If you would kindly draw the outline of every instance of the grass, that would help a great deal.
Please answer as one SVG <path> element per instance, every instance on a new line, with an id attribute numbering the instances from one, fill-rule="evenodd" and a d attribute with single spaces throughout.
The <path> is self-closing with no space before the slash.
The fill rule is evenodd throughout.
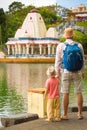
<path id="1" fill-rule="evenodd" d="M 87 22 L 78 22 L 76 25 L 78 26 L 87 27 Z"/>

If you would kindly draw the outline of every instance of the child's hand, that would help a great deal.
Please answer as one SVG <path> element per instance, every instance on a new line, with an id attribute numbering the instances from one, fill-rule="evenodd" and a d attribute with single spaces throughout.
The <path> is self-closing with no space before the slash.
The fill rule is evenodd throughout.
<path id="1" fill-rule="evenodd" d="M 44 94 L 44 101 L 46 98 L 46 94 Z"/>

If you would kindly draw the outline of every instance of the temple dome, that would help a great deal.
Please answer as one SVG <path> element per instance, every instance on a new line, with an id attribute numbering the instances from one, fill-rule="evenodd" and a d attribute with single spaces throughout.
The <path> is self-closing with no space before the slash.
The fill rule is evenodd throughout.
<path id="1" fill-rule="evenodd" d="M 81 4 L 77 7 L 82 8 L 84 8 L 87 7 L 83 4 Z"/>
<path id="2" fill-rule="evenodd" d="M 17 29 L 17 30 L 14 37 L 17 38 L 25 36 L 24 35 L 24 30 L 21 28 Z"/>
<path id="3" fill-rule="evenodd" d="M 50 27 L 47 32 L 46 35 L 46 37 L 49 37 L 58 38 L 58 34 L 55 28 L 56 27 Z"/>
<path id="4" fill-rule="evenodd" d="M 42 37 L 46 37 L 46 27 L 42 17 L 39 13 L 38 14 L 36 10 L 34 10 L 29 13 L 27 15 L 22 25 L 22 29 L 28 32 L 26 33 L 29 33 L 30 37 L 37 37 L 35 38 Z"/>

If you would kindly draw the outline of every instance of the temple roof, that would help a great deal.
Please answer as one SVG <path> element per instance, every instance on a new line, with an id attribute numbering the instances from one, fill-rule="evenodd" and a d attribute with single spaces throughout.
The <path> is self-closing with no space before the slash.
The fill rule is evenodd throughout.
<path id="1" fill-rule="evenodd" d="M 30 13 L 38 13 L 38 10 L 35 8 L 31 10 Z"/>
<path id="2" fill-rule="evenodd" d="M 14 44 L 21 43 L 22 45 L 22 42 L 27 43 L 33 43 L 37 44 L 38 43 L 43 43 L 41 44 L 46 43 L 50 43 L 48 42 L 52 43 L 55 42 L 53 43 L 57 43 L 58 37 L 58 35 L 56 29 L 54 27 L 50 27 L 47 31 L 45 23 L 40 13 L 39 14 L 36 8 L 35 8 L 31 10 L 30 13 L 29 12 L 23 22 L 22 26 L 18 29 L 17 30 L 15 34 L 14 39 L 12 39 L 8 40 L 7 44 L 11 44 L 11 41 L 13 45 Z"/>

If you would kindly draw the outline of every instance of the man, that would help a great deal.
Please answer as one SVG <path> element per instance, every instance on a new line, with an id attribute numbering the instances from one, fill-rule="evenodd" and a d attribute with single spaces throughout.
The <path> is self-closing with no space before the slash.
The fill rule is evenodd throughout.
<path id="1" fill-rule="evenodd" d="M 57 76 L 58 74 L 59 78 L 61 74 L 61 91 L 63 94 L 62 102 L 64 111 L 64 113 L 61 117 L 61 119 L 66 119 L 64 120 L 68 119 L 68 113 L 67 115 L 68 111 L 69 97 L 69 92 L 71 83 L 75 84 L 74 85 L 74 90 L 77 96 L 78 112 L 77 116 L 79 120 L 80 119 L 83 119 L 82 111 L 83 103 L 82 88 L 82 78 L 84 78 L 84 61 L 80 69 L 79 70 L 75 70 L 74 72 L 74 69 L 70 70 L 68 69 L 67 65 L 62 64 L 64 63 L 67 58 L 66 56 L 65 60 L 63 58 L 65 54 L 64 51 L 66 48 L 66 46 L 71 45 L 72 49 L 73 49 L 73 45 L 76 44 L 75 40 L 74 42 L 73 39 L 74 35 L 73 30 L 72 28 L 66 28 L 64 32 L 64 36 L 66 39 L 67 40 L 63 43 L 61 43 L 57 46 L 56 55 L 55 64 L 55 68 L 57 72 Z M 78 44 L 77 42 L 79 48 L 81 49 L 82 53 L 82 59 L 84 54 L 84 53 L 82 45 L 79 42 Z M 79 62 L 78 65 L 79 67 Z M 62 61 L 64 60 L 64 62 Z M 69 45 L 66 45 L 67 44 Z M 73 63 L 72 64 L 73 66 Z M 76 68 L 76 65 L 75 66 Z"/>

